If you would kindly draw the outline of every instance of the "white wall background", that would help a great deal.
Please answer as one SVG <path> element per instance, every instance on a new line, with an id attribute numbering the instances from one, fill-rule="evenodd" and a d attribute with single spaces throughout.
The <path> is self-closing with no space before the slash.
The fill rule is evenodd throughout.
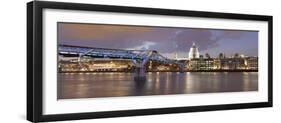
<path id="1" fill-rule="evenodd" d="M 163 115 L 141 116 L 132 117 L 114 118 L 88 120 L 70 121 L 76 123 L 92 123 L 90 122 L 103 123 L 119 122 L 126 123 L 159 122 L 163 123 L 180 122 L 213 123 L 211 122 L 222 123 L 240 123 L 249 122 L 259 123 L 270 122 L 275 123 L 281 121 L 280 115 L 281 113 L 281 78 L 279 74 L 281 73 L 281 55 L 277 54 L 281 52 L 281 36 L 276 34 L 281 33 L 281 25 L 280 2 L 277 0 L 224 0 L 117 0 L 87 0 L 89 1 L 93 1 L 97 4 L 119 5 L 147 7 L 162 8 L 205 11 L 224 12 L 237 13 L 274 15 L 274 47 L 274 108 L 245 109 L 241 110 L 216 111 L 208 112 L 187 113 Z M 1 1 L 0 22 L 0 51 L 1 55 L 0 60 L 0 95 L 1 99 L 0 104 L 0 123 L 28 123 L 25 119 L 26 105 L 26 4 L 29 0 L 5 0 Z M 64 121 L 68 123 L 69 121 Z"/>

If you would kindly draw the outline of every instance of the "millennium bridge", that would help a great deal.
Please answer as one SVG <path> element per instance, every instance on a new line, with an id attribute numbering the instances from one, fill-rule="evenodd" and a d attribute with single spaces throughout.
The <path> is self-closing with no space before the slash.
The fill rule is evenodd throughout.
<path id="1" fill-rule="evenodd" d="M 183 71 L 184 67 L 184 63 L 180 63 L 176 60 L 170 59 L 163 56 L 156 51 L 154 50 L 133 50 L 115 49 L 101 48 L 89 47 L 85 47 L 66 45 L 59 45 L 58 50 L 58 52 L 59 56 L 66 57 L 72 57 L 77 58 L 78 62 L 80 62 L 84 58 L 99 58 L 120 59 L 124 59 L 129 60 L 132 62 L 136 69 L 135 70 L 135 80 L 138 81 L 144 81 L 146 77 L 145 76 L 145 66 L 148 62 L 149 61 L 153 61 L 158 62 L 165 65 L 166 64 L 172 64 L 177 65 L 180 69 L 180 71 Z"/>

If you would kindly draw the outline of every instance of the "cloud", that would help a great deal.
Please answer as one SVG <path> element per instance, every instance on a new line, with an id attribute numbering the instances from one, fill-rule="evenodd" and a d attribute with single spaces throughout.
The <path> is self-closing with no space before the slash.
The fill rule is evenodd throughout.
<path id="1" fill-rule="evenodd" d="M 145 43 L 144 41 L 142 45 L 131 48 L 129 49 L 138 50 L 148 50 L 153 46 L 157 44 L 155 42 L 145 41 Z"/>
<path id="2" fill-rule="evenodd" d="M 241 38 L 242 38 L 246 31 L 230 30 L 214 30 L 214 35 L 213 33 L 214 37 L 213 36 L 214 40 L 221 40 L 225 39 L 238 40 Z"/>
<path id="3" fill-rule="evenodd" d="M 193 42 L 198 46 L 200 51 L 206 51 L 213 48 L 220 47 L 220 42 L 228 39 L 235 40 L 239 40 L 244 35 L 244 31 L 223 30 L 207 29 L 181 28 L 150 27 L 146 26 L 134 26 L 114 25 L 92 24 L 79 24 L 59 23 L 58 28 L 59 33 L 58 38 L 60 44 L 65 44 L 81 46 L 86 46 L 103 48 L 124 49 L 149 50 L 156 50 L 161 53 L 168 54 L 176 52 L 185 53 L 187 54 Z"/>
<path id="4" fill-rule="evenodd" d="M 135 28 L 132 26 L 111 25 L 93 24 L 86 24 L 66 23 L 59 23 L 58 28 L 59 34 L 59 40 L 62 41 L 71 41 L 75 40 L 80 41 L 112 41 L 112 39 L 121 39 L 127 36 L 127 35 L 134 36 L 141 35 L 142 33 L 149 32 L 150 30 L 150 28 L 139 27 Z"/>
<path id="5" fill-rule="evenodd" d="M 105 48 L 128 49 L 139 49 L 156 50 L 160 52 L 165 53 L 174 52 L 175 50 L 187 52 L 191 46 L 193 41 L 199 46 L 202 51 L 212 46 L 215 46 L 216 40 L 211 40 L 212 34 L 210 30 L 200 29 L 178 28 L 167 28 L 155 27 L 133 26 L 112 25 L 92 24 L 82 24 L 64 23 L 60 23 L 58 27 L 59 35 L 59 44 L 67 44 L 84 46 L 88 46 Z"/>

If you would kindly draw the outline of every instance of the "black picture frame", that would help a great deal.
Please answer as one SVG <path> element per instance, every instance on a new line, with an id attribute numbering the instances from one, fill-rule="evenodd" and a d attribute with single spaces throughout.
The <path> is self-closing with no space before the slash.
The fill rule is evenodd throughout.
<path id="1" fill-rule="evenodd" d="M 250 108 L 269 107 L 273 107 L 272 84 L 272 75 L 273 43 L 273 16 L 240 14 L 226 13 L 208 12 L 194 11 L 176 10 L 164 9 L 148 8 L 132 7 L 118 6 L 100 5 L 86 4 L 74 3 L 52 2 L 38 1 L 34 1 L 27 3 L 27 120 L 34 122 L 59 121 L 69 120 L 90 119 L 98 118 L 117 117 L 130 116 L 145 115 L 162 114 L 179 113 L 190 112 L 211 111 L 218 110 L 241 109 Z M 75 10 L 98 11 L 110 12 L 143 14 L 158 15 L 181 16 L 195 17 L 214 18 L 228 19 L 243 20 L 251 20 L 264 21 L 268 22 L 268 101 L 264 102 L 250 103 L 233 104 L 215 105 L 200 106 L 182 107 L 171 107 L 152 109 L 147 109 L 115 111 L 84 113 L 59 114 L 55 115 L 43 115 L 43 96 L 42 91 L 43 87 L 42 80 L 43 69 L 42 64 L 42 44 L 43 46 L 42 39 L 42 20 L 43 14 L 42 10 L 46 8 L 56 9 Z"/>

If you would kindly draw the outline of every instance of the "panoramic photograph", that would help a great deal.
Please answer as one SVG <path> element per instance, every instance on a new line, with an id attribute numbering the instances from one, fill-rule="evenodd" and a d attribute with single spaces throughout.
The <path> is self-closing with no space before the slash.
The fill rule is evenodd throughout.
<path id="1" fill-rule="evenodd" d="M 71 99 L 94 98 L 117 97 L 144 96 L 187 94 L 195 94 L 241 92 L 258 91 L 258 31 L 250 30 L 233 30 L 204 28 L 170 27 L 131 25 L 99 24 L 91 23 L 79 23 L 57 22 L 57 72 L 57 99 Z"/>

